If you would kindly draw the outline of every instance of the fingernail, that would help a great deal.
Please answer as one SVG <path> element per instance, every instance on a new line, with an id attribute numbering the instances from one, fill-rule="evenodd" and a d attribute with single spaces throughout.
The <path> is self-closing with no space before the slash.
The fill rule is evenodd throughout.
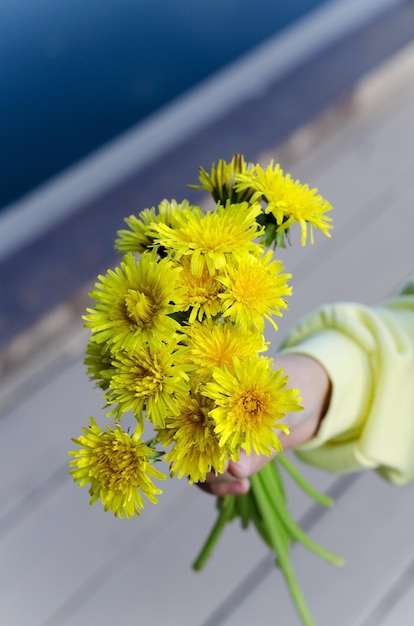
<path id="1" fill-rule="evenodd" d="M 242 495 L 248 492 L 250 485 L 249 481 L 246 479 L 238 481 L 236 481 L 232 482 L 229 486 L 229 493 L 233 495 Z"/>

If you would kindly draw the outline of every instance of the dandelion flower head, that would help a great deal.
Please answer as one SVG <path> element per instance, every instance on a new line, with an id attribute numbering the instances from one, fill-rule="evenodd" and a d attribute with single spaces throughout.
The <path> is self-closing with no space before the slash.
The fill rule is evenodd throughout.
<path id="1" fill-rule="evenodd" d="M 255 328 L 262 332 L 266 319 L 277 329 L 273 316 L 282 316 L 282 311 L 288 308 L 285 297 L 291 295 L 292 289 L 288 284 L 291 275 L 282 273 L 284 268 L 280 260 L 273 260 L 272 250 L 259 257 L 251 254 L 244 254 L 237 263 L 228 265 L 226 275 L 219 279 L 225 288 L 224 292 L 218 296 L 222 299 L 224 316 L 247 330 Z"/>
<path id="2" fill-rule="evenodd" d="M 154 224 L 153 229 L 155 243 L 165 248 L 177 259 L 189 255 L 191 259 L 191 272 L 196 276 L 201 276 L 205 267 L 212 276 L 224 268 L 230 255 L 238 256 L 243 252 L 253 250 L 259 245 L 253 241 L 262 232 L 255 219 L 261 212 L 261 206 L 257 203 L 250 205 L 246 203 L 233 205 L 229 204 L 225 207 L 218 205 L 215 210 L 205 214 L 202 220 L 195 216 L 189 216 L 185 223 L 179 228 L 172 228 L 162 224 Z"/>
<path id="3" fill-rule="evenodd" d="M 202 321 L 204 318 L 211 319 L 218 315 L 221 311 L 222 305 L 219 294 L 223 292 L 223 287 L 216 277 L 217 273 L 211 275 L 205 266 L 200 275 L 195 275 L 191 269 L 191 262 L 190 257 L 186 256 L 181 258 L 178 264 L 181 269 L 178 279 L 178 284 L 184 288 L 184 293 L 181 306 L 180 311 L 185 312 L 189 311 L 189 316 L 188 321 L 190 325 L 196 320 Z"/>
<path id="4" fill-rule="evenodd" d="M 144 507 L 144 496 L 153 503 L 157 503 L 156 495 L 163 493 L 154 483 L 152 479 L 164 479 L 165 475 L 155 469 L 151 461 L 154 451 L 142 441 L 139 428 L 132 436 L 122 430 L 119 424 L 113 430 L 109 427 L 103 432 L 91 417 L 89 428 L 83 428 L 83 435 L 73 440 L 80 448 L 69 453 L 73 458 L 69 463 L 72 476 L 79 486 L 90 484 L 91 505 L 100 499 L 106 511 L 111 511 L 117 516 L 130 518 L 135 514 L 139 515 Z"/>
<path id="5" fill-rule="evenodd" d="M 180 218 L 185 220 L 186 215 L 191 214 L 201 218 L 203 213 L 199 207 L 192 205 L 186 200 L 178 203 L 174 200 L 164 200 L 159 204 L 157 209 L 154 207 L 145 209 L 137 215 L 139 216 L 131 215 L 124 220 L 129 228 L 117 231 L 118 237 L 115 242 L 115 248 L 120 252 L 136 252 L 141 253 L 148 249 L 152 248 L 154 243 L 150 231 L 152 224 L 161 223 L 174 228 L 180 223 Z"/>
<path id="6" fill-rule="evenodd" d="M 239 326 L 227 321 L 215 323 L 195 323 L 184 329 L 185 335 L 185 342 L 189 347 L 188 359 L 196 366 L 196 377 L 205 382 L 211 379 L 212 368 L 217 368 L 224 365 L 231 370 L 235 356 L 240 361 L 268 349 L 263 334 L 255 330 L 247 333 Z"/>
<path id="7" fill-rule="evenodd" d="M 108 389 L 113 372 L 112 364 L 113 356 L 109 346 L 106 344 L 98 344 L 89 340 L 86 349 L 84 363 L 86 366 L 89 379 L 96 382 L 96 386 L 104 390 Z"/>
<path id="8" fill-rule="evenodd" d="M 171 316 L 179 307 L 184 290 L 177 288 L 177 279 L 181 268 L 175 268 L 168 259 L 158 259 L 153 253 L 145 252 L 137 262 L 131 252 L 126 254 L 120 266 L 114 270 L 109 270 L 105 276 L 100 276 L 96 288 L 90 295 L 96 302 L 95 308 L 86 310 L 88 314 L 84 316 L 85 324 L 92 332 L 92 341 L 109 344 L 112 351 L 124 350 L 131 351 L 141 346 L 145 342 L 151 343 L 154 337 L 168 340 L 175 331 L 179 329 L 179 325 Z"/>
<path id="9" fill-rule="evenodd" d="M 255 191 L 251 201 L 262 200 L 267 203 L 266 212 L 271 213 L 274 217 L 280 230 L 286 230 L 295 222 L 299 223 L 302 235 L 301 240 L 303 246 L 307 243 L 307 228 L 309 224 L 311 243 L 313 243 L 313 227 L 317 228 L 326 236 L 330 237 L 331 219 L 326 213 L 332 210 L 332 206 L 321 195 L 317 194 L 317 189 L 310 189 L 308 185 L 302 185 L 299 180 L 295 180 L 288 174 L 284 175 L 283 169 L 272 161 L 264 170 L 260 165 L 256 165 L 251 170 L 237 176 L 236 188 L 239 190 L 250 189 Z"/>
<path id="10" fill-rule="evenodd" d="M 165 447 L 172 445 L 171 449 L 165 456 L 165 461 L 171 463 L 171 474 L 180 478 L 187 476 L 190 483 L 205 481 L 208 472 L 220 473 L 224 471 L 227 457 L 226 449 L 220 445 L 217 437 L 214 432 L 215 424 L 210 416 L 210 412 L 214 405 L 210 399 L 196 393 L 188 396 L 179 398 L 177 402 L 178 415 L 168 419 L 166 428 L 159 433 L 159 437 Z"/>
<path id="11" fill-rule="evenodd" d="M 242 364 L 235 359 L 232 371 L 225 367 L 213 371 L 214 382 L 206 383 L 204 393 L 215 402 L 216 406 L 210 413 L 216 423 L 215 431 L 220 438 L 220 445 L 228 445 L 233 449 L 237 450 L 241 447 L 250 455 L 253 449 L 257 454 L 270 455 L 273 450 L 281 451 L 281 445 L 274 429 L 288 432 L 288 427 L 280 422 L 286 412 L 300 410 L 297 390 L 286 389 L 286 378 L 281 370 L 273 371 L 271 367 L 271 360 L 256 356 L 246 359 Z"/>
<path id="12" fill-rule="evenodd" d="M 177 347 L 177 340 L 172 339 L 169 343 L 155 342 L 152 347 L 147 344 L 131 353 L 119 352 L 112 362 L 113 369 L 109 392 L 107 394 L 109 405 L 116 405 L 109 414 L 117 419 L 121 418 L 122 414 L 131 411 L 135 418 L 142 421 L 144 408 L 147 418 L 157 426 L 163 426 L 166 416 L 177 414 L 176 397 L 182 395 L 188 395 L 189 391 L 188 376 L 187 371 L 192 368 L 188 365 L 183 355 L 187 350 L 182 347 Z"/>
<path id="13" fill-rule="evenodd" d="M 203 167 L 199 167 L 199 177 L 200 185 L 188 185 L 191 188 L 208 191 L 216 202 L 225 205 L 227 201 L 234 203 L 249 201 L 255 190 L 246 189 L 238 192 L 235 188 L 236 176 L 249 170 L 253 166 L 245 162 L 243 155 L 239 154 L 235 154 L 229 163 L 222 159 L 218 161 L 217 166 L 213 163 L 209 175 Z"/>

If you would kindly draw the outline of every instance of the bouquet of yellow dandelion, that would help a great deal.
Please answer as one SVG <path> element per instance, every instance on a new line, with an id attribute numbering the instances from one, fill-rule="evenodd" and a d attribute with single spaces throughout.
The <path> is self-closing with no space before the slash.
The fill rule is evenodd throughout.
<path id="1" fill-rule="evenodd" d="M 292 224 L 300 224 L 303 246 L 315 227 L 330 236 L 329 203 L 312 190 L 294 180 L 272 161 L 266 169 L 246 162 L 240 154 L 227 163 L 222 160 L 208 173 L 201 167 L 198 189 L 210 192 L 216 204 L 208 213 L 186 201 L 164 201 L 125 219 L 128 229 L 119 231 L 115 246 L 124 256 L 119 266 L 100 277 L 90 295 L 95 304 L 83 318 L 91 333 L 85 359 L 89 377 L 102 389 L 108 416 L 114 424 L 102 430 L 93 418 L 75 442 L 79 448 L 71 452 L 70 471 L 79 486 L 88 485 L 92 504 L 100 499 L 104 508 L 123 518 L 141 514 L 145 498 L 156 503 L 161 490 L 153 480 L 167 477 L 158 469 L 161 459 L 168 464 L 171 477 L 185 478 L 191 483 L 205 482 L 208 472 L 223 473 L 229 460 L 237 461 L 241 451 L 269 456 L 282 449 L 276 432 L 289 430 L 282 421 L 286 413 L 301 410 L 299 390 L 287 389 L 284 371 L 274 370 L 272 358 L 264 356 L 268 345 L 263 334 L 266 320 L 278 329 L 274 319 L 287 309 L 286 297 L 291 294 L 290 279 L 279 260 L 273 258 L 272 247 L 285 246 Z M 250 479 L 252 487 L 247 495 L 218 497 L 218 518 L 193 567 L 201 570 L 226 524 L 238 517 L 243 527 L 253 524 L 274 553 L 303 623 L 310 626 L 312 621 L 290 563 L 289 544 L 298 541 L 335 564 L 339 559 L 312 541 L 290 517 L 279 466 L 288 471 L 310 496 L 325 505 L 331 501 L 311 488 L 282 453 Z M 133 431 L 123 426 L 125 413 L 134 416 Z"/>

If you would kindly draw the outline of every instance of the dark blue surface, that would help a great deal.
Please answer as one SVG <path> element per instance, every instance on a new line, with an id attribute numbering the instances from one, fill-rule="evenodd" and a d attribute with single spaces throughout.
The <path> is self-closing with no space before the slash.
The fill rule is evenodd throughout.
<path id="1" fill-rule="evenodd" d="M 0 5 L 0 155 L 1 162 L 0 207 L 4 206 L 144 118 L 172 99 L 267 38 L 273 35 L 312 9 L 329 0 L 148 0 L 1 0 Z"/>

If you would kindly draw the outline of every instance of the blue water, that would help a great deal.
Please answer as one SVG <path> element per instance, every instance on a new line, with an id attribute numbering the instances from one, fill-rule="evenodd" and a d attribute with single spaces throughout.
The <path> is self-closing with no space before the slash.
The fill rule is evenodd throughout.
<path id="1" fill-rule="evenodd" d="M 1 0 L 0 8 L 0 208 L 5 206 L 139 121 L 231 61 L 327 0 Z"/>

